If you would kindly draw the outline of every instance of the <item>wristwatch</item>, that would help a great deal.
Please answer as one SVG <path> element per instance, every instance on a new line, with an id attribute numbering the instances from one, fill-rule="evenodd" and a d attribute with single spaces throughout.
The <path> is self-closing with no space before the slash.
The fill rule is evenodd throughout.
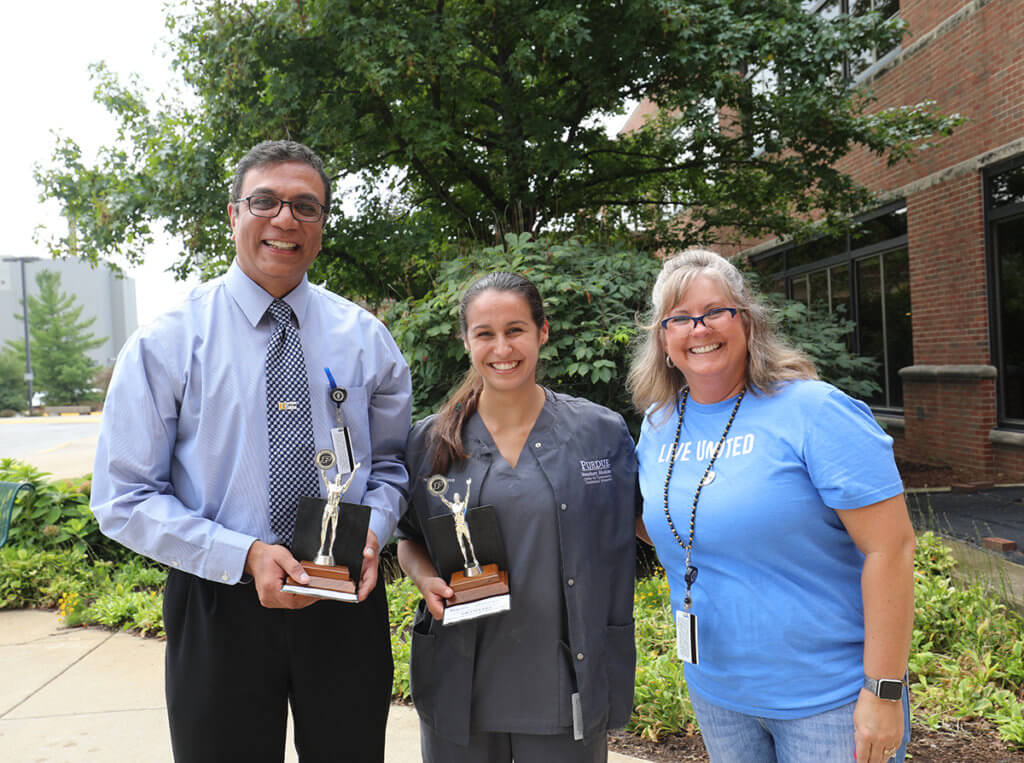
<path id="1" fill-rule="evenodd" d="M 897 701 L 901 700 L 903 696 L 904 686 L 903 681 L 899 679 L 876 679 L 865 677 L 863 687 L 870 692 L 882 699 L 893 701 Z"/>

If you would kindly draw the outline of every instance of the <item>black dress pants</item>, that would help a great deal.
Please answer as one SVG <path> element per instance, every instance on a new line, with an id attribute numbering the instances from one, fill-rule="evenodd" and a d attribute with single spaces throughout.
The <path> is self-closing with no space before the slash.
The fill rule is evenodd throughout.
<path id="1" fill-rule="evenodd" d="M 252 584 L 224 585 L 174 570 L 168 575 L 164 603 L 164 622 L 167 635 L 165 684 L 173 752 L 176 763 L 240 761 L 278 763 L 284 759 L 288 702 L 292 707 L 296 746 L 301 763 L 381 763 L 384 758 L 384 739 L 393 675 L 387 605 L 383 580 L 360 605 L 324 600 L 299 611 L 262 608 Z"/>

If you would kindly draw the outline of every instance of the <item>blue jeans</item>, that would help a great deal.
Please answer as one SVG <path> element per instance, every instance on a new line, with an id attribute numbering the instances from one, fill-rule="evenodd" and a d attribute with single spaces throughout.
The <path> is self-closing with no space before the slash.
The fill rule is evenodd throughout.
<path id="1" fill-rule="evenodd" d="M 699 724 L 705 746 L 713 763 L 853 763 L 855 747 L 853 721 L 855 702 L 819 714 L 797 719 L 770 719 L 735 712 L 710 703 L 690 693 L 690 700 Z M 893 758 L 899 763 L 903 763 L 910 736 L 909 705 L 905 691 L 903 701 L 905 721 L 904 740 Z"/>

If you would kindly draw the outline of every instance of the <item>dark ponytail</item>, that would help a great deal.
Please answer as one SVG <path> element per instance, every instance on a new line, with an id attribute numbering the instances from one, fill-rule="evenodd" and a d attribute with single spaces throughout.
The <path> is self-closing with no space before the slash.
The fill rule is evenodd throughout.
<path id="1" fill-rule="evenodd" d="M 471 363 L 470 368 L 459 387 L 453 392 L 439 412 L 432 428 L 431 435 L 434 451 L 432 461 L 432 473 L 446 474 L 453 464 L 466 460 L 468 456 L 463 445 L 462 431 L 466 421 L 476 412 L 484 382 Z M 539 330 L 544 326 L 545 318 L 542 299 L 536 286 L 523 276 L 498 270 L 480 278 L 467 289 L 460 302 L 460 328 L 463 339 L 468 335 L 467 310 L 472 301 L 484 291 L 515 292 L 520 294 L 529 306 L 532 319 Z"/>

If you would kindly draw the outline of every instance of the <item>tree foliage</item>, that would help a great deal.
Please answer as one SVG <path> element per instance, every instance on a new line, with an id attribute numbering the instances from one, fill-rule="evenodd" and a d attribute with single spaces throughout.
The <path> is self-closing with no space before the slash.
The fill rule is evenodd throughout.
<path id="1" fill-rule="evenodd" d="M 468 369 L 469 361 L 460 337 L 459 302 L 466 288 L 483 274 L 496 270 L 509 270 L 529 277 L 541 291 L 550 328 L 548 342 L 541 350 L 541 379 L 554 389 L 587 398 L 622 413 L 638 435 L 640 421 L 624 385 L 641 321 L 649 309 L 651 291 L 662 261 L 637 250 L 612 243 L 595 244 L 573 239 L 560 243 L 551 238 L 534 239 L 528 234 L 507 234 L 505 246 L 481 247 L 442 264 L 435 285 L 424 297 L 395 303 L 386 316 L 391 332 L 404 351 L 413 375 L 414 420 L 437 410 Z M 764 294 L 764 300 L 776 319 L 779 332 L 787 341 L 810 354 L 822 378 L 856 397 L 866 398 L 879 389 L 874 380 L 877 361 L 850 353 L 847 340 L 855 324 L 840 315 L 807 310 L 805 306 L 776 294 Z"/>
<path id="2" fill-rule="evenodd" d="M 405 353 L 412 372 L 414 396 L 414 419 L 435 411 L 470 367 L 460 335 L 459 303 L 464 290 L 482 275 L 499 269 L 520 273 L 535 283 L 542 295 L 549 325 L 549 342 L 540 350 L 541 381 L 559 391 L 581 396 L 623 413 L 638 432 L 640 418 L 634 413 L 623 383 L 630 363 L 631 342 L 638 332 L 637 316 L 645 309 L 661 262 L 653 256 L 615 244 L 584 243 L 574 239 L 561 243 L 545 238 L 535 240 L 527 233 L 506 235 L 505 246 L 482 247 L 442 264 L 433 288 L 422 298 L 396 303 L 387 314 L 388 326 Z"/>
<path id="3" fill-rule="evenodd" d="M 96 67 L 96 98 L 119 119 L 118 142 L 87 163 L 72 138 L 60 141 L 50 167 L 37 173 L 44 195 L 62 201 L 78 238 L 52 240 L 53 248 L 98 258 L 116 252 L 141 260 L 158 222 L 183 241 L 179 270 L 218 271 L 233 255 L 223 220 L 229 169 L 250 146 L 262 139 L 288 137 L 305 142 L 325 157 L 332 173 L 355 181 L 348 193 L 357 210 L 355 216 L 332 215 L 313 275 L 339 290 L 372 301 L 420 296 L 429 288 L 436 265 L 460 239 L 500 244 L 505 233 L 648 231 L 646 250 L 741 234 L 794 233 L 816 209 L 835 222 L 868 203 L 871 195 L 832 166 L 858 146 L 895 161 L 913 155 L 931 135 L 949 130 L 956 120 L 935 115 L 927 104 L 878 111 L 870 93 L 842 79 L 843 61 L 897 44 L 901 24 L 873 14 L 829 20 L 803 12 L 800 0 L 544 0 L 195 0 L 167 17 L 175 65 L 191 92 L 186 96 L 163 95 L 153 107 L 139 82 L 122 83 L 103 66 Z M 660 109 L 644 129 L 614 139 L 600 120 L 645 97 Z"/>
<path id="4" fill-rule="evenodd" d="M 38 296 L 28 296 L 29 331 L 35 392 L 45 393 L 48 404 L 79 403 L 93 398 L 92 383 L 97 367 L 85 351 L 101 346 L 106 338 L 96 338 L 88 330 L 96 318 L 80 319 L 84 306 L 76 304 L 76 297 L 60 291 L 61 281 L 59 273 L 43 269 L 36 276 Z M 24 340 L 7 341 L 8 348 L 24 358 L 25 352 Z M 16 320 L 23 321 L 23 315 L 15 314 Z"/>
<path id="5" fill-rule="evenodd" d="M 24 354 L 19 355 L 9 348 L 0 352 L 0 411 L 16 411 L 23 410 L 28 405 L 27 394 L 27 386 L 24 378 L 25 370 L 25 363 Z"/>

